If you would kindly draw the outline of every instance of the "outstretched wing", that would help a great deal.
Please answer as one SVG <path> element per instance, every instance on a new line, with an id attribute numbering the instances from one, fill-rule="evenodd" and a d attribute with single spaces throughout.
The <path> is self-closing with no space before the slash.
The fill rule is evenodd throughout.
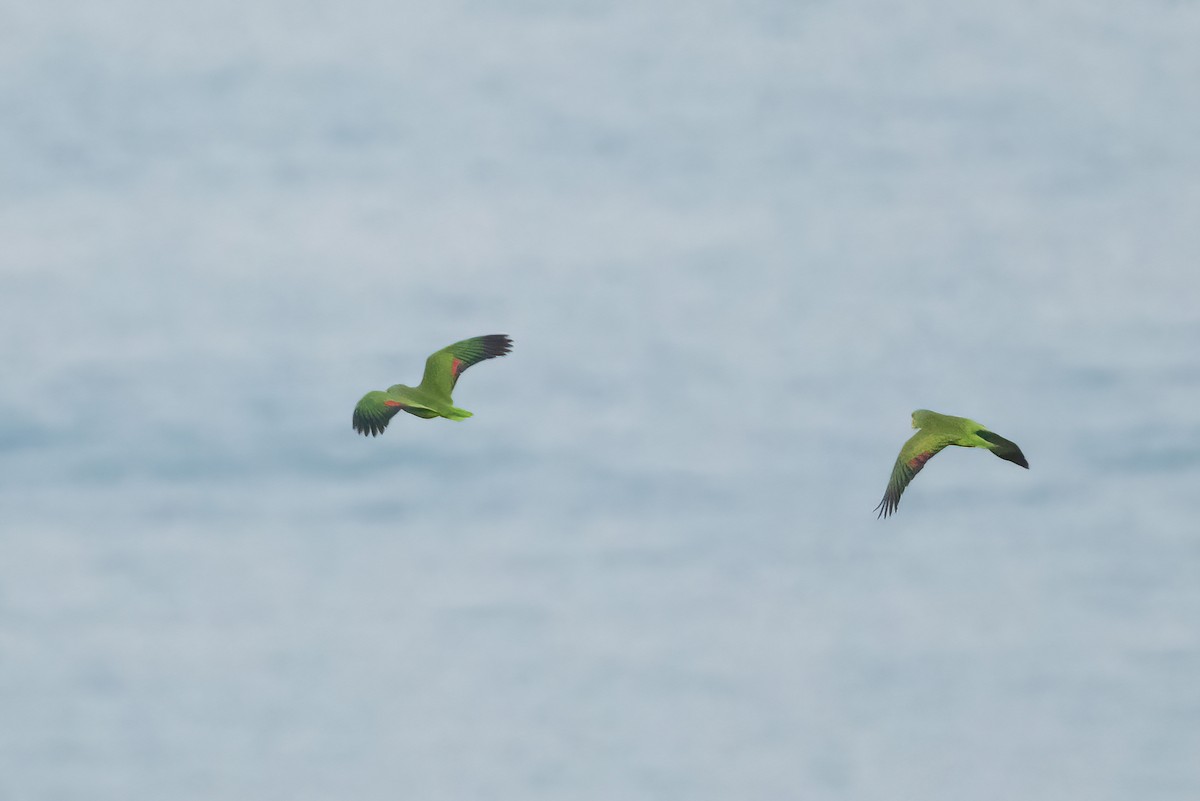
<path id="1" fill-rule="evenodd" d="M 483 360 L 505 355 L 511 350 L 512 342 L 507 335 L 486 335 L 468 339 L 455 343 L 432 354 L 427 360 L 422 380 L 419 389 L 443 397 L 448 401 L 459 376 L 465 369 Z"/>
<path id="2" fill-rule="evenodd" d="M 380 391 L 373 391 L 366 394 L 355 407 L 352 420 L 353 428 L 359 433 L 365 435 L 376 436 L 384 431 L 390 421 L 403 407 L 398 401 L 390 398 L 387 393 Z"/>
<path id="3" fill-rule="evenodd" d="M 1015 443 L 986 429 L 976 430 L 975 434 L 990 444 L 990 450 L 998 457 L 1009 461 L 1028 469 L 1029 465 L 1027 459 Z"/>
<path id="4" fill-rule="evenodd" d="M 875 510 L 879 512 L 879 517 L 887 517 L 896 511 L 902 494 L 907 486 L 924 466 L 927 461 L 949 444 L 944 438 L 933 432 L 917 431 L 904 445 L 894 466 L 883 498 Z"/>

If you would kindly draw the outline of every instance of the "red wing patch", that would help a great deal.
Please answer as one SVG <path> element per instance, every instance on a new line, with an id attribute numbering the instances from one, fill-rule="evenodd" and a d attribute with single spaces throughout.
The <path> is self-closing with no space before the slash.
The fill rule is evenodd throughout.
<path id="1" fill-rule="evenodd" d="M 907 462 L 908 467 L 914 471 L 918 471 L 923 468 L 924 464 L 934 455 L 932 451 L 927 451 L 919 454 Z"/>
<path id="2" fill-rule="evenodd" d="M 451 365 L 451 376 L 456 377 L 461 373 L 462 359 L 454 358 Z"/>
<path id="3" fill-rule="evenodd" d="M 399 407 L 403 408 L 403 404 L 401 402 L 389 399 L 384 401 L 384 405 L 390 407 Z"/>

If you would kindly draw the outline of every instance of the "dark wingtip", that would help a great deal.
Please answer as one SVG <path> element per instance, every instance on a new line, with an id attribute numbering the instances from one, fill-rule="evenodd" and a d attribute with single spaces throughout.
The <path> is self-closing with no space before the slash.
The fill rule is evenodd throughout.
<path id="1" fill-rule="evenodd" d="M 486 335 L 479 338 L 483 345 L 484 352 L 487 358 L 505 355 L 511 351 L 512 347 L 512 340 L 508 335 L 500 334 Z"/>
<path id="2" fill-rule="evenodd" d="M 886 495 L 873 510 L 878 512 L 877 519 L 883 519 L 888 517 L 895 512 L 898 505 L 898 498 L 894 501 Z"/>
<path id="3" fill-rule="evenodd" d="M 1028 469 L 1029 465 L 1027 460 L 1019 448 L 1012 444 L 1011 449 L 1007 448 L 1002 450 L 998 449 L 993 451 L 996 455 L 1005 460 L 1009 461 L 1022 467 Z"/>
<path id="4" fill-rule="evenodd" d="M 993 432 L 985 430 L 976 431 L 976 434 L 992 445 L 991 450 L 998 457 L 1016 464 L 1028 470 L 1029 465 L 1020 448 L 1013 442 Z"/>
<path id="5" fill-rule="evenodd" d="M 362 416 L 356 412 L 352 419 L 352 428 L 358 433 L 364 436 L 377 436 L 384 428 Z"/>

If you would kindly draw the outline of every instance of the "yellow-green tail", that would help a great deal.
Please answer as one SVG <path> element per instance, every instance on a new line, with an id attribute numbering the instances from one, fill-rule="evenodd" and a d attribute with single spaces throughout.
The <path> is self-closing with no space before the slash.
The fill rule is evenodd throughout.
<path id="1" fill-rule="evenodd" d="M 455 421 L 462 421 L 474 415 L 466 410 L 454 407 L 450 407 L 442 413 L 442 417 Z"/>

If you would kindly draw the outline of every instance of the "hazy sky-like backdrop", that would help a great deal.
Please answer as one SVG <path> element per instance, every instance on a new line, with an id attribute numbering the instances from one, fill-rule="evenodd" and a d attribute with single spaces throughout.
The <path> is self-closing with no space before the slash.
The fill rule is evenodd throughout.
<path id="1" fill-rule="evenodd" d="M 280 801 L 434 799 L 441 801 L 964 801 L 1194 801 L 1200 793 L 1200 280 L 1200 3 L 1146 0 L 630 2 L 175 2 L 13 3 L 0 12 L 0 792 L 4 801 Z M 351 431 L 351 409 L 365 391 L 419 380 L 426 355 L 458 338 L 507 332 L 514 352 L 470 369 L 454 393 L 469 421 L 397 419 L 378 440 Z M 977 450 L 949 449 L 930 463 L 886 522 L 872 513 L 917 407 L 976 418 L 1023 448 L 1029 472 Z"/>

